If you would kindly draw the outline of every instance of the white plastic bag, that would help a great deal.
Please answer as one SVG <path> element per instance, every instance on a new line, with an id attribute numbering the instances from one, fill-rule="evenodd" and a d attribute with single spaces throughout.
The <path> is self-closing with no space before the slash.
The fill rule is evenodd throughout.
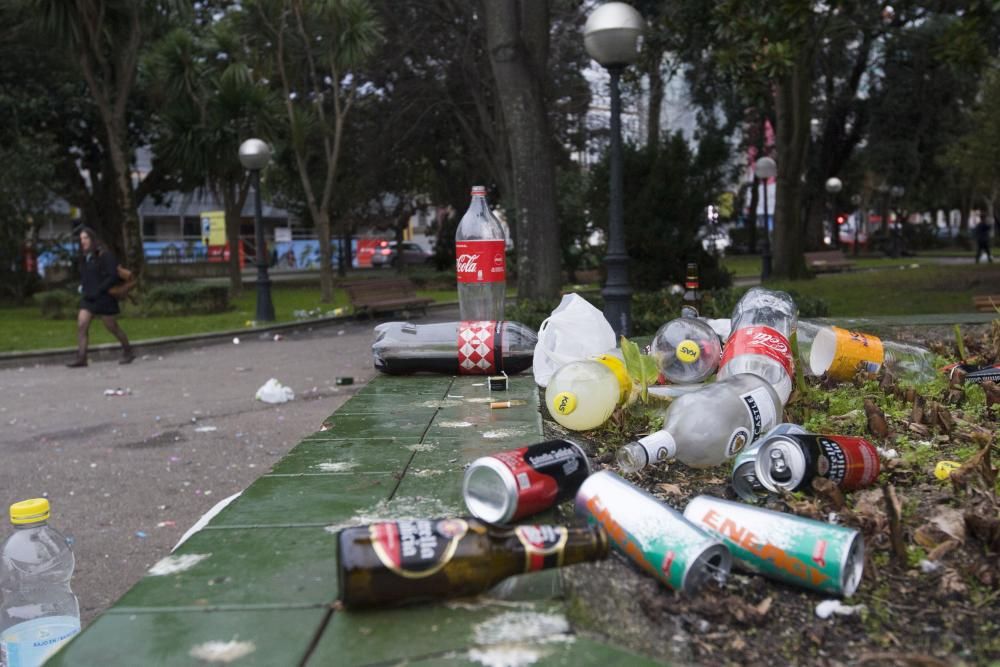
<path id="1" fill-rule="evenodd" d="M 562 366 L 570 362 L 589 358 L 606 352 L 616 347 L 616 340 L 614 332 L 603 313 L 577 294 L 572 293 L 563 296 L 562 301 L 546 320 L 542 322 L 538 332 L 538 341 L 534 349 L 533 362 L 534 379 L 539 386 L 546 387 L 551 376 Z"/>
<path id="2" fill-rule="evenodd" d="M 294 399 L 294 392 L 290 387 L 284 386 L 274 378 L 271 378 L 257 390 L 255 398 L 266 403 L 284 403 Z"/>

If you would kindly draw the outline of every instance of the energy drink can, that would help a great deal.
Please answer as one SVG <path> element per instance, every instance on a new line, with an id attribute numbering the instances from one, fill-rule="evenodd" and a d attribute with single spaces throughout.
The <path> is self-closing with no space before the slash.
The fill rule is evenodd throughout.
<path id="1" fill-rule="evenodd" d="M 757 453 L 755 467 L 757 480 L 768 490 L 772 492 L 801 490 L 807 488 L 815 477 L 825 477 L 836 483 L 842 490 L 851 490 L 871 485 L 876 481 L 880 470 L 879 456 L 875 446 L 863 438 L 851 436 L 799 434 L 786 434 L 771 437 L 762 443 Z"/>
<path id="2" fill-rule="evenodd" d="M 692 595 L 711 579 L 723 584 L 731 568 L 731 555 L 723 543 L 687 520 L 678 512 L 609 471 L 602 471 L 588 477 L 577 493 L 575 511 L 592 525 L 601 525 L 607 532 L 612 545 L 645 571 L 673 590 Z"/>
<path id="3" fill-rule="evenodd" d="M 472 462 L 466 471 L 463 483 L 463 495 L 469 511 L 478 518 L 489 523 L 506 523 L 544 510 L 559 502 L 573 497 L 590 472 L 589 460 L 580 446 L 570 440 L 552 440 L 479 458 Z"/>
<path id="4" fill-rule="evenodd" d="M 823 592 L 849 597 L 856 591 L 862 577 L 864 558 L 863 538 L 857 530 L 702 495 L 691 500 L 683 512 L 686 518 L 724 541 L 738 564 L 749 570 L 778 580 Z"/>
<path id="5" fill-rule="evenodd" d="M 755 468 L 756 455 L 761 445 L 771 436 L 785 434 L 806 434 L 807 432 L 804 428 L 798 425 L 789 423 L 782 423 L 777 425 L 759 439 L 755 443 L 744 449 L 734 458 L 731 481 L 731 485 L 735 493 L 744 501 L 754 503 L 761 501 L 769 492 L 757 479 Z"/>

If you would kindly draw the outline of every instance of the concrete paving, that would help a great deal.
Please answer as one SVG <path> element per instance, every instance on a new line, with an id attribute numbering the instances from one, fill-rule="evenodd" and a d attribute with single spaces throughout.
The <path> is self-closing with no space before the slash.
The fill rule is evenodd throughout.
<path id="1" fill-rule="evenodd" d="M 188 349 L 154 349 L 129 366 L 100 360 L 81 370 L 46 364 L 0 370 L 0 508 L 29 497 L 46 496 L 52 504 L 51 524 L 73 540 L 77 565 L 72 587 L 79 597 L 83 622 L 88 623 L 122 594 L 173 547 L 185 530 L 221 499 L 243 489 L 307 435 L 319 429 L 322 421 L 374 375 L 370 351 L 372 322 L 348 322 L 327 327 L 282 332 L 283 339 L 275 342 L 272 335 L 246 332 L 235 345 L 231 340 Z M 255 400 L 256 390 L 272 376 L 295 391 L 295 401 L 272 406 Z M 440 311 L 422 321 L 455 320 L 457 312 Z M 337 386 L 338 376 L 353 376 L 353 386 Z M 105 389 L 130 390 L 130 394 L 105 396 Z M 5 538 L 12 531 L 5 520 L 0 535 Z"/>

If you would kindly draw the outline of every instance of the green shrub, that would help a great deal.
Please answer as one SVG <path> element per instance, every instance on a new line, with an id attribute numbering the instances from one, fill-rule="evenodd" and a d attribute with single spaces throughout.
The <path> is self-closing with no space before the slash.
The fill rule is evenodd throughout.
<path id="1" fill-rule="evenodd" d="M 214 285 L 195 283 L 169 283 L 153 286 L 145 295 L 143 302 L 143 312 L 147 315 L 182 315 L 219 313 L 230 309 L 228 287 L 224 285 Z"/>
<path id="2" fill-rule="evenodd" d="M 35 302 L 40 306 L 41 316 L 45 319 L 70 319 L 75 318 L 78 312 L 80 298 L 78 294 L 64 289 L 59 289 L 40 292 L 34 295 Z"/>
<path id="3" fill-rule="evenodd" d="M 787 293 L 794 299 L 799 310 L 799 318 L 808 318 L 825 317 L 829 315 L 829 303 L 822 297 L 807 295 L 801 295 L 797 292 L 792 290 Z"/>

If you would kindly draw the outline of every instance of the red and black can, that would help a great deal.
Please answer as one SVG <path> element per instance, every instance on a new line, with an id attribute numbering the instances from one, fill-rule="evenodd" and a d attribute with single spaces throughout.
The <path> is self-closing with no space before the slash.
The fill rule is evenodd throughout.
<path id="1" fill-rule="evenodd" d="M 504 523 L 537 513 L 574 496 L 583 482 L 590 474 L 589 461 L 584 451 L 575 442 L 560 439 L 548 441 L 479 458 L 471 463 L 464 476 L 463 495 L 469 511 L 478 518 L 489 523 Z"/>
<path id="2" fill-rule="evenodd" d="M 802 490 L 810 487 L 812 480 L 817 477 L 825 477 L 836 483 L 843 490 L 852 490 L 868 486 L 876 482 L 880 469 L 879 455 L 874 445 L 860 437 L 836 435 L 788 434 L 771 436 L 761 444 L 757 452 L 755 470 L 757 479 L 764 487 L 773 492 Z"/>

